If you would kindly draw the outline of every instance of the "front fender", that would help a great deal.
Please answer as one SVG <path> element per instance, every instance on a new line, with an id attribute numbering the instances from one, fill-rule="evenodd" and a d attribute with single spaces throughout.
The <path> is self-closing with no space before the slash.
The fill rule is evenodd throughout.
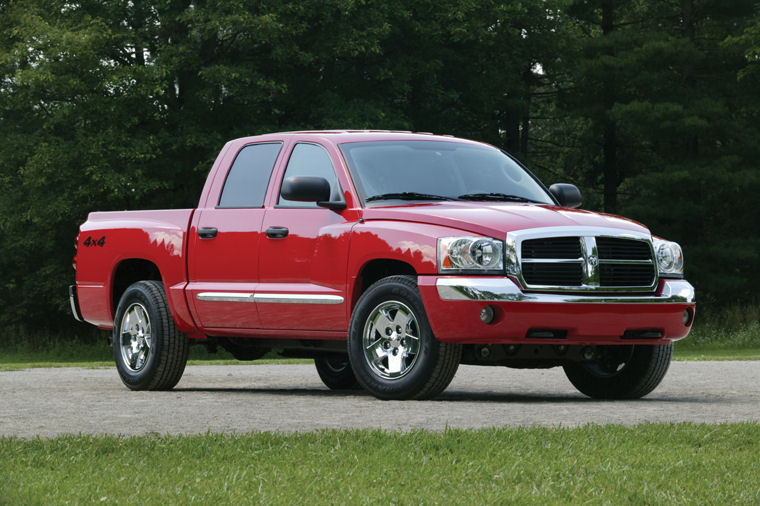
<path id="1" fill-rule="evenodd" d="M 455 235 L 472 235 L 472 233 L 444 226 L 404 221 L 380 220 L 369 220 L 354 226 L 351 233 L 347 283 L 349 300 L 356 301 L 360 295 L 356 280 L 363 269 L 370 261 L 385 259 L 403 262 L 411 266 L 418 275 L 437 274 L 437 238 Z"/>

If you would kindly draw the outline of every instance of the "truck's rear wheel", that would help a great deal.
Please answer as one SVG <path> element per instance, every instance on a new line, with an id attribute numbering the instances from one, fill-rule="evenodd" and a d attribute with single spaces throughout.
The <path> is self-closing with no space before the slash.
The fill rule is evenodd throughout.
<path id="1" fill-rule="evenodd" d="M 315 358 L 315 366 L 320 377 L 324 384 L 332 390 L 348 390 L 357 389 L 360 387 L 357 381 L 350 364 L 347 358 Z"/>
<path id="2" fill-rule="evenodd" d="M 392 276 L 383 279 L 371 286 L 360 298 L 351 317 L 348 346 L 351 365 L 360 385 L 375 396 L 382 399 L 421 399 L 433 397 L 443 391 L 454 377 L 461 358 L 461 345 L 442 343 L 435 338 L 428 322 L 415 280 L 406 276 Z"/>
<path id="3" fill-rule="evenodd" d="M 113 331 L 113 351 L 117 369 L 124 384 L 132 390 L 167 390 L 173 388 L 179 381 L 186 365 L 189 345 L 187 337 L 176 328 L 168 307 L 163 285 L 157 281 L 140 281 L 129 286 L 122 296 L 117 308 Z"/>
<path id="4" fill-rule="evenodd" d="M 593 362 L 568 364 L 563 367 L 567 377 L 578 390 L 589 397 L 601 399 L 635 399 L 643 397 L 655 389 L 663 379 L 669 367 L 672 356 L 673 344 L 665 345 L 638 345 L 602 347 L 600 359 Z"/>

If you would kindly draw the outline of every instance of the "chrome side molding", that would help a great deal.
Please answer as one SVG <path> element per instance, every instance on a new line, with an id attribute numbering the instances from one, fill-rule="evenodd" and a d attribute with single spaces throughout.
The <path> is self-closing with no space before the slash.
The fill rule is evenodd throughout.
<path id="1" fill-rule="evenodd" d="M 320 294 L 301 294 L 279 293 L 255 293 L 254 300 L 261 303 L 286 303 L 309 304 L 340 304 L 344 302 L 344 298 L 336 295 Z"/>
<path id="2" fill-rule="evenodd" d="M 237 302 L 254 302 L 254 293 L 225 292 L 203 292 L 196 295 L 197 299 L 203 301 L 214 301 Z"/>
<path id="3" fill-rule="evenodd" d="M 215 301 L 255 303 L 280 303 L 303 304 L 340 304 L 344 302 L 344 298 L 336 295 L 322 294 L 277 293 L 225 292 L 204 292 L 196 294 L 197 299 L 203 301 Z"/>

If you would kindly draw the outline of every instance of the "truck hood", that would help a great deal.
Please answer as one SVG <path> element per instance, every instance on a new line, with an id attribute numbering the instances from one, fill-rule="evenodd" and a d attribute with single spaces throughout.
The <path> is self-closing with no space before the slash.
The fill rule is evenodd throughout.
<path id="1" fill-rule="evenodd" d="M 507 232 L 532 228 L 564 226 L 591 227 L 606 227 L 648 234 L 648 229 L 638 222 L 614 215 L 553 206 L 529 204 L 493 202 L 446 201 L 364 208 L 363 213 L 364 220 L 385 220 L 424 223 L 449 227 L 492 237 L 503 237 Z"/>

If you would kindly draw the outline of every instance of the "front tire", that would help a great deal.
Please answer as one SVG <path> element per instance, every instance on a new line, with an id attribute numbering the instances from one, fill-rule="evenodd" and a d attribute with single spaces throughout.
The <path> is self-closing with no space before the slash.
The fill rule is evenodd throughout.
<path id="1" fill-rule="evenodd" d="M 113 330 L 113 351 L 117 369 L 124 384 L 132 390 L 170 390 L 179 382 L 186 365 L 189 345 L 187 337 L 177 329 L 169 310 L 166 297 L 162 283 L 158 281 L 140 281 L 129 286 L 122 296 L 118 305 Z"/>
<path id="2" fill-rule="evenodd" d="M 672 358 L 673 344 L 665 345 L 639 345 L 603 347 L 600 359 L 594 362 L 566 364 L 563 369 L 571 383 L 583 394 L 596 399 L 639 399 L 652 391 L 660 384 L 668 369 Z"/>
<path id="3" fill-rule="evenodd" d="M 444 343 L 436 340 L 428 321 L 415 279 L 405 276 L 391 276 L 374 283 L 360 298 L 351 317 L 348 345 L 350 363 L 359 384 L 370 393 L 379 399 L 427 399 L 439 394 L 449 385 L 457 370 L 461 357 L 461 345 Z"/>

